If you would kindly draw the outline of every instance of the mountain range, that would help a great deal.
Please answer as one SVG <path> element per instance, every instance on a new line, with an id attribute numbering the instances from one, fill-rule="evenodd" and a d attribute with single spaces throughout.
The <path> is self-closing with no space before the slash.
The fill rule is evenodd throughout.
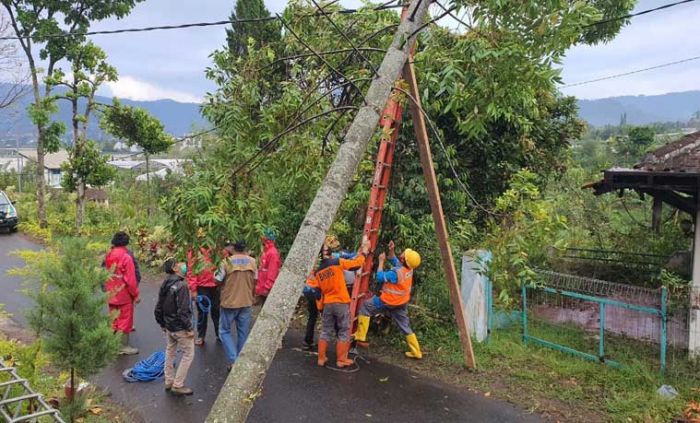
<path id="1" fill-rule="evenodd" d="M 696 112 L 700 111 L 700 91 L 687 91 L 657 95 L 624 96 L 590 100 L 578 100 L 580 117 L 593 126 L 618 125 L 626 114 L 626 123 L 632 125 L 642 125 L 660 122 L 688 122 Z"/>
<path id="2" fill-rule="evenodd" d="M 624 96 L 590 100 L 578 100 L 580 117 L 593 126 L 618 125 L 623 117 L 629 125 L 641 125 L 659 122 L 686 122 L 700 110 L 700 90 L 655 95 Z M 199 111 L 201 105 L 194 103 L 182 103 L 171 100 L 144 101 L 122 100 L 124 104 L 143 108 L 162 121 L 167 132 L 176 137 L 184 136 L 194 130 L 209 126 Z M 0 109 L 0 146 L 14 146 L 18 140 L 21 145 L 25 145 L 35 138 L 33 125 L 26 114 L 27 107 L 32 101 L 31 95 L 27 95 L 10 108 Z M 107 140 L 111 138 L 102 132 L 94 115 L 90 124 L 89 137 L 98 140 Z M 68 102 L 59 100 L 59 110 L 55 116 L 70 126 L 70 107 Z M 97 102 L 111 104 L 112 98 L 98 96 Z M 8 86 L 0 83 L 0 98 Z"/>
<path id="3" fill-rule="evenodd" d="M 180 137 L 199 129 L 210 126 L 199 112 L 200 105 L 195 103 L 182 103 L 171 100 L 137 101 L 123 99 L 121 104 L 144 108 L 161 121 L 168 133 L 176 137 Z M 26 110 L 31 103 L 33 99 L 30 92 L 9 108 L 0 109 L 0 147 L 4 146 L 2 141 L 12 141 L 11 145 L 15 146 L 15 141 L 19 140 L 21 144 L 25 144 L 35 138 L 35 129 L 27 115 Z M 105 140 L 111 138 L 101 130 L 94 112 L 89 125 L 89 138 L 97 140 Z M 54 116 L 65 123 L 68 129 L 70 126 L 70 103 L 64 100 L 58 100 L 59 110 Z M 97 96 L 96 102 L 106 104 L 111 104 L 113 99 L 109 97 Z M 0 83 L 0 98 L 8 86 Z"/>

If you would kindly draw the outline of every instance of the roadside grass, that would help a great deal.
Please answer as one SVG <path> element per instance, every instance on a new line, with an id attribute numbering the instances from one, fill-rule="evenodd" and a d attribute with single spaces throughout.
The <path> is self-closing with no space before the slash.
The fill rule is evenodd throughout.
<path id="1" fill-rule="evenodd" d="M 15 367 L 19 376 L 27 380 L 34 391 L 41 393 L 46 401 L 55 405 L 60 401 L 59 410 L 64 410 L 68 405 L 64 398 L 64 385 L 69 376 L 62 373 L 55 372 L 52 368 L 47 356 L 40 351 L 40 344 L 36 341 L 27 345 L 6 338 L 0 335 L 0 357 L 7 366 Z M 74 405 L 79 408 L 79 420 L 86 423 L 131 421 L 129 417 L 117 406 L 111 403 L 106 395 L 92 386 Z M 47 418 L 39 421 L 53 421 Z"/>
<path id="2" fill-rule="evenodd" d="M 700 367 L 688 362 L 679 350 L 669 353 L 668 370 L 662 375 L 659 370 L 658 347 L 618 337 L 606 336 L 606 354 L 623 365 L 618 369 L 548 348 L 522 342 L 522 334 L 520 325 L 495 331 L 486 343 L 473 343 L 478 369 L 474 371 L 464 371 L 461 345 L 454 327 L 442 324 L 423 325 L 424 321 L 417 325 L 417 332 L 425 351 L 425 359 L 419 362 L 398 360 L 400 364 L 432 377 L 466 386 L 483 394 L 508 400 L 530 411 L 539 413 L 554 421 L 669 422 L 682 417 L 685 406 L 691 401 L 700 401 Z M 584 351 L 597 351 L 598 339 L 577 328 L 537 324 L 534 332 L 540 338 Z M 394 357 L 405 348 L 404 340 L 395 335 L 382 339 L 376 347 L 379 354 Z M 663 400 L 655 391 L 664 384 L 673 386 L 680 395 L 672 400 Z"/>

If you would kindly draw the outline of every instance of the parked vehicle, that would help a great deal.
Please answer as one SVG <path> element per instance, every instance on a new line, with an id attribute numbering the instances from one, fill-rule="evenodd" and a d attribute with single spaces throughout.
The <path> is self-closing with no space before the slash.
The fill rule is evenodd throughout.
<path id="1" fill-rule="evenodd" d="M 17 228 L 18 221 L 18 217 L 16 209 L 11 202 L 6 194 L 2 191 L 0 191 L 0 228 L 6 228 L 10 232 L 16 232 Z"/>

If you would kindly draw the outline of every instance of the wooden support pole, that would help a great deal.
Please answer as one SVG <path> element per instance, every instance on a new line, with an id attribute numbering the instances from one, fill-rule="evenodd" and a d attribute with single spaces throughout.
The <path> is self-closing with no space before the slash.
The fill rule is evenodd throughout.
<path id="1" fill-rule="evenodd" d="M 447 226 L 444 216 L 431 153 L 425 119 L 419 107 L 420 103 L 420 96 L 414 66 L 410 60 L 404 66 L 404 77 L 409 85 L 409 90 L 415 102 L 410 100 L 410 109 L 419 150 L 420 159 L 423 171 L 439 244 L 443 265 L 449 288 L 451 301 L 455 315 L 466 366 L 473 370 L 476 366 L 474 355 L 456 271 L 448 236 Z"/>

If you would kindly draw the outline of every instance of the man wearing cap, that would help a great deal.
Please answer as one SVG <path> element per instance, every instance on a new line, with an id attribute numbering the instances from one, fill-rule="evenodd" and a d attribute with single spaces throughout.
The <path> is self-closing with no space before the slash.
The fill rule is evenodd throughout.
<path id="1" fill-rule="evenodd" d="M 275 243 L 276 237 L 274 232 L 270 229 L 266 229 L 261 238 L 263 245 L 263 249 L 260 261 L 260 265 L 258 273 L 258 279 L 255 290 L 255 294 L 260 297 L 264 301 L 272 288 L 280 270 L 281 264 L 281 260 L 280 255 Z"/>
<path id="2" fill-rule="evenodd" d="M 254 301 L 255 282 L 257 278 L 257 268 L 255 259 L 246 254 L 246 243 L 241 240 L 232 245 L 228 244 L 225 248 L 230 255 L 224 259 L 215 274 L 215 280 L 222 285 L 220 296 L 220 312 L 219 335 L 229 361 L 229 370 L 236 360 L 246 341 L 249 333 L 251 321 L 251 311 Z M 236 342 L 233 341 L 232 330 L 236 330 Z"/>

